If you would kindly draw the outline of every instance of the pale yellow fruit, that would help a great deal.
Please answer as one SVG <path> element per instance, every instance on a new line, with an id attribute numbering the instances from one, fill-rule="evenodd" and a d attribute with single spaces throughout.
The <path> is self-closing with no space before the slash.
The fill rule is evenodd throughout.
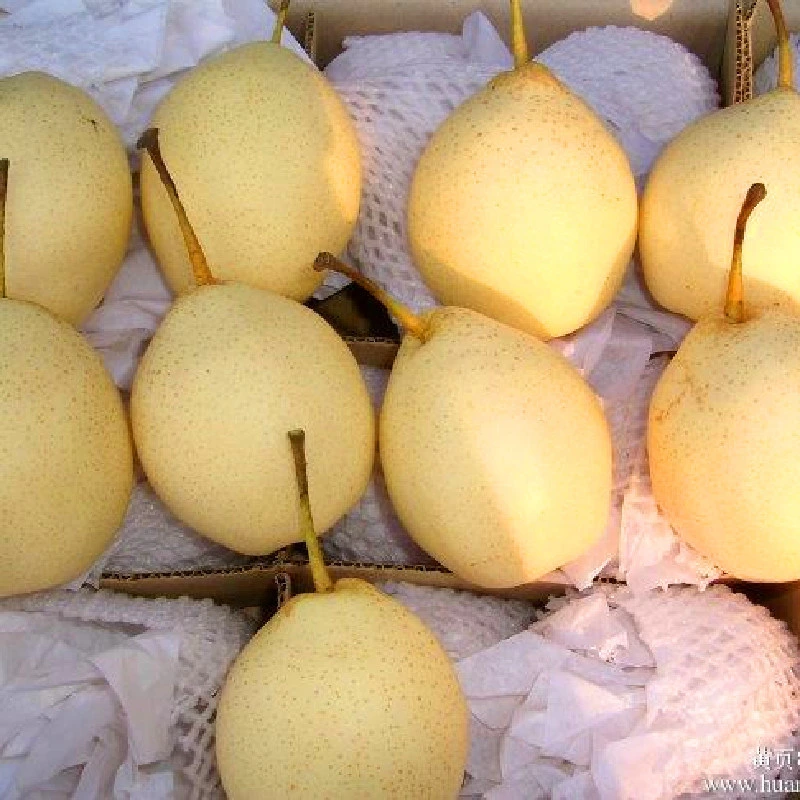
<path id="1" fill-rule="evenodd" d="M 361 496 L 370 477 L 374 455 L 375 422 L 371 403 L 357 364 L 345 343 L 321 317 L 293 300 L 239 284 L 203 287 L 179 298 L 161 324 L 140 363 L 132 386 L 131 413 L 135 444 L 144 469 L 156 493 L 177 517 L 207 537 L 245 554 L 267 554 L 300 538 L 293 463 L 285 432 L 303 427 L 309 434 L 309 474 L 315 488 L 312 507 L 320 531 L 328 530 Z"/>
<path id="2" fill-rule="evenodd" d="M 666 308 L 695 320 L 718 312 L 724 300 L 732 249 L 731 233 L 746 189 L 756 180 L 768 186 L 768 195 L 751 216 L 743 249 L 743 268 L 747 278 L 747 301 L 751 311 L 778 306 L 800 311 L 800 106 L 800 97 L 791 89 L 777 89 L 748 102 L 735 105 L 701 118 L 672 141 L 657 159 L 642 198 L 639 247 L 645 282 L 656 300 Z"/>
<path id="3" fill-rule="evenodd" d="M 360 154 L 354 127 L 342 102 L 320 72 L 286 49 L 266 41 L 241 46 L 203 64 L 180 81 L 158 107 L 150 125 L 159 129 L 160 148 L 213 272 L 219 280 L 235 280 L 303 301 L 319 286 L 323 276 L 311 268 L 319 250 L 343 251 L 358 216 L 361 186 Z M 147 231 L 166 279 L 177 293 L 194 286 L 186 249 L 170 201 L 149 158 L 142 159 L 142 204 Z"/>
<path id="4" fill-rule="evenodd" d="M 414 260 L 429 288 L 441 303 L 467 307 L 545 339 L 566 334 L 586 325 L 606 308 L 619 288 L 636 240 L 637 199 L 634 181 L 626 155 L 592 110 L 542 66 L 530 63 L 512 72 L 503 73 L 455 110 L 435 132 L 418 163 L 411 187 L 408 212 L 409 240 Z"/>
<path id="5" fill-rule="evenodd" d="M 10 159 L 6 215 L 5 258 L 6 297 L 35 302 L 74 325 L 80 324 L 101 301 L 124 257 L 130 233 L 132 213 L 131 177 L 126 153 L 119 134 L 100 106 L 82 91 L 54 77 L 34 71 L 0 79 L 0 158 Z"/>
<path id="6" fill-rule="evenodd" d="M 510 587 L 532 581 L 584 553 L 602 533 L 608 521 L 612 475 L 612 447 L 607 423 L 597 397 L 567 360 L 536 338 L 466 309 L 444 308 L 432 313 L 424 343 L 409 334 L 404 339 L 391 374 L 380 417 L 380 455 L 389 494 L 401 522 L 424 550 L 460 577 L 484 588 Z"/>
<path id="7" fill-rule="evenodd" d="M 216 731 L 216 754 L 223 785 L 230 800 L 312 798 L 371 800 L 419 798 L 453 800 L 461 787 L 468 746 L 468 711 L 452 665 L 438 641 L 415 615 L 365 582 L 353 579 L 338 580 L 332 592 L 300 595 L 289 601 L 245 647 L 230 671 L 220 697 Z"/>
<path id="8" fill-rule="evenodd" d="M 118 392 L 97 354 L 72 327 L 31 303 L 2 299 L 0 303 L 0 464 L 0 597 L 46 589 L 79 578 L 102 553 L 123 521 L 133 484 L 132 450 L 126 417 Z"/>
<path id="9" fill-rule="evenodd" d="M 678 534 L 726 572 L 740 579 L 758 581 L 783 581 L 800 579 L 800 353 L 800 319 L 777 312 L 768 312 L 740 324 L 718 319 L 704 319 L 697 323 L 660 379 L 651 402 L 648 427 L 648 447 L 651 477 L 655 499 Z"/>

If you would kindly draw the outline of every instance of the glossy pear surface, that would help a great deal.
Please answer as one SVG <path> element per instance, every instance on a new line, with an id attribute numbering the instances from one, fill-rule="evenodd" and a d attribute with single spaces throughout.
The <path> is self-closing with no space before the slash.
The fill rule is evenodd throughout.
<path id="1" fill-rule="evenodd" d="M 120 395 L 95 350 L 68 324 L 32 303 L 3 299 L 0 303 L 0 466 L 0 597 L 42 590 L 74 580 L 87 571 L 108 546 L 125 516 L 133 483 L 133 458 L 128 426 Z"/>
<path id="2" fill-rule="evenodd" d="M 461 787 L 468 746 L 468 709 L 449 658 L 431 632 L 413 613 L 362 580 L 341 579 L 331 592 L 296 595 L 258 632 L 233 664 L 221 694 L 216 725 L 216 753 L 223 785 L 230 800 L 329 798 L 374 800 L 420 798 L 455 800 Z"/>
<path id="3" fill-rule="evenodd" d="M 648 451 L 654 497 L 678 534 L 727 573 L 747 581 L 784 581 L 800 579 L 800 415 L 800 319 L 780 312 L 767 312 L 737 325 L 720 319 L 703 319 L 692 329 L 657 384 L 649 410 Z"/>
<path id="4" fill-rule="evenodd" d="M 343 251 L 357 219 L 361 187 L 360 153 L 354 127 L 341 100 L 320 72 L 287 49 L 266 41 L 244 45 L 210 60 L 187 74 L 158 106 L 150 125 L 159 129 L 160 149 L 216 278 L 264 288 L 302 302 L 319 286 L 323 276 L 311 267 L 320 250 Z M 166 279 L 174 291 L 181 293 L 194 286 L 185 245 L 168 196 L 149 158 L 142 159 L 142 204 L 147 231 Z"/>
<path id="5" fill-rule="evenodd" d="M 604 310 L 620 286 L 634 246 L 637 222 L 637 198 L 633 176 L 625 153 L 591 109 L 542 66 L 531 62 L 516 70 L 502 74 L 457 108 L 433 135 L 417 165 L 410 192 L 408 215 L 409 241 L 415 263 L 433 294 L 444 304 L 470 308 L 544 339 L 567 334 L 587 324 Z"/>
<path id="6" fill-rule="evenodd" d="M 154 490 L 176 516 L 202 534 L 243 554 L 267 554 L 299 539 L 294 472 L 285 431 L 300 427 L 309 433 L 309 474 L 315 488 L 312 507 L 319 531 L 326 531 L 360 498 L 371 474 L 374 452 L 375 424 L 372 406 L 357 364 L 344 341 L 320 316 L 291 299 L 240 284 L 202 287 L 179 298 L 163 321 L 141 361 L 132 386 L 131 413 L 135 441 L 141 462 Z"/>
<path id="7" fill-rule="evenodd" d="M 769 187 L 769 194 L 751 216 L 743 249 L 743 270 L 747 278 L 748 307 L 753 311 L 776 307 L 800 312 L 800 147 L 800 97 L 794 90 L 779 88 L 750 101 L 734 105 L 705 116 L 679 134 L 660 155 L 647 182 L 642 201 L 639 246 L 645 282 L 655 299 L 666 308 L 695 320 L 717 313 L 724 300 L 731 257 L 731 235 L 744 193 L 755 179 Z"/>
<path id="8" fill-rule="evenodd" d="M 429 319 L 429 336 L 424 343 L 409 335 L 404 339 L 391 374 L 380 417 L 380 453 L 389 495 L 400 520 L 422 548 L 461 578 L 486 588 L 510 587 L 533 581 L 584 553 L 604 531 L 608 520 L 612 479 L 612 449 L 608 426 L 597 397 L 569 362 L 545 344 L 531 336 L 469 310 L 450 307 L 436 310 Z"/>

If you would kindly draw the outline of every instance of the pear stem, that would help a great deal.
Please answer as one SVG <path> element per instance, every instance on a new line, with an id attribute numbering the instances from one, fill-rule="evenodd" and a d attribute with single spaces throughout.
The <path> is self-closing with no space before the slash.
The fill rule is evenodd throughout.
<path id="1" fill-rule="evenodd" d="M 425 321 L 403 304 L 391 296 L 377 284 L 356 270 L 348 266 L 329 252 L 321 252 L 317 257 L 314 263 L 314 270 L 321 271 L 328 269 L 340 273 L 371 293 L 378 301 L 382 303 L 408 333 L 424 341 L 427 334 L 427 325 Z"/>
<path id="2" fill-rule="evenodd" d="M 743 294 L 742 263 L 742 249 L 747 222 L 753 210 L 766 197 L 766 190 L 763 183 L 754 183 L 750 187 L 738 215 L 736 223 L 731 267 L 729 277 L 724 312 L 726 320 L 733 323 L 741 323 L 745 320 Z"/>
<path id="3" fill-rule="evenodd" d="M 146 150 L 163 184 L 175 211 L 188 253 L 196 286 L 214 285 L 218 283 L 211 272 L 205 255 L 177 191 L 176 186 L 161 154 L 157 128 L 150 128 L 143 133 L 137 142 L 137 148 Z"/>
<path id="4" fill-rule="evenodd" d="M 280 44 L 283 30 L 284 29 L 290 3 L 290 0 L 281 0 L 271 38 L 271 42 L 275 44 Z"/>
<path id="5" fill-rule="evenodd" d="M 528 63 L 530 59 L 527 42 L 525 34 L 521 4 L 521 0 L 511 0 L 510 6 L 512 47 L 515 69 L 517 69 Z"/>
<path id="6" fill-rule="evenodd" d="M 8 177 L 10 162 L 8 158 L 0 159 L 0 298 L 6 297 L 5 272 L 5 238 L 6 216 L 6 208 L 8 181 Z"/>
<path id="7" fill-rule="evenodd" d="M 794 85 L 793 75 L 794 67 L 792 50 L 790 46 L 788 30 L 783 12 L 779 0 L 766 0 L 773 18 L 777 36 L 779 55 L 778 87 L 793 89 Z"/>
<path id="8" fill-rule="evenodd" d="M 304 539 L 308 552 L 314 586 L 317 592 L 328 592 L 333 590 L 333 584 L 326 568 L 322 551 L 315 530 L 310 505 L 305 446 L 305 431 L 301 429 L 295 429 L 288 432 L 294 460 L 297 485 L 299 493 L 301 517 L 301 527 Z"/>

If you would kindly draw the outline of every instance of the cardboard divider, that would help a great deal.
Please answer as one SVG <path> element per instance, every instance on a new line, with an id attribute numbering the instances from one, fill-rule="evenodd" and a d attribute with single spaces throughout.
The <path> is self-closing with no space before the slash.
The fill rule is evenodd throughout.
<path id="1" fill-rule="evenodd" d="M 147 597 L 180 597 L 208 598 L 237 607 L 260 606 L 278 607 L 280 597 L 284 602 L 290 590 L 292 594 L 314 591 L 310 567 L 305 561 L 278 560 L 254 565 L 216 570 L 195 570 L 170 573 L 154 573 L 131 576 L 108 574 L 99 581 L 101 588 Z M 416 566 L 400 566 L 336 562 L 327 565 L 332 579 L 349 578 L 360 578 L 371 583 L 388 582 L 404 582 L 432 587 L 471 591 L 482 594 L 512 599 L 525 599 L 539 602 L 553 595 L 563 594 L 567 586 L 565 581 L 554 578 L 507 589 L 486 590 L 464 581 L 443 568 Z"/>

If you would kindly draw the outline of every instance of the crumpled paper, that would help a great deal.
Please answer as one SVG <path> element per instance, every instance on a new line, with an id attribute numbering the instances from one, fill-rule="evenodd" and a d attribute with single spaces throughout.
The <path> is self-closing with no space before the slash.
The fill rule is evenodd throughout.
<path id="1" fill-rule="evenodd" d="M 8 800 L 22 800 L 36 792 L 52 797 L 81 799 L 137 797 L 153 800 L 172 798 L 175 787 L 171 768 L 166 764 L 174 745 L 170 734 L 172 703 L 181 637 L 177 633 L 147 632 L 132 635 L 42 612 L 0 612 L 0 787 L 0 795 Z"/>
<path id="2" fill-rule="evenodd" d="M 549 613 L 526 630 L 457 662 L 458 675 L 472 712 L 471 745 L 463 797 L 482 797 L 488 800 L 575 800 L 661 800 L 704 789 L 703 779 L 757 777 L 759 747 L 775 752 L 795 745 L 800 712 L 793 698 L 800 687 L 800 648 L 784 624 L 721 584 L 703 591 L 683 586 L 636 596 L 625 587 L 599 586 L 589 592 L 551 601 Z M 775 774 L 774 764 L 762 774 Z"/>
<path id="3" fill-rule="evenodd" d="M 254 622 L 241 613 L 206 601 L 134 598 L 105 591 L 80 593 L 51 591 L 0 601 L 0 796 L 7 800 L 32 800 L 45 797 L 55 800 L 210 800 L 222 796 L 213 751 L 213 723 L 218 693 L 229 665 L 255 630 Z"/>
<path id="4" fill-rule="evenodd" d="M 132 146 L 146 125 L 155 105 L 183 72 L 209 56 L 247 41 L 270 38 L 275 15 L 262 0 L 8 0 L 2 5 L 9 14 L 0 18 L 0 76 L 31 70 L 45 71 L 85 90 L 101 105 L 121 130 L 128 146 Z M 285 30 L 282 43 L 304 57 L 304 50 Z"/>

